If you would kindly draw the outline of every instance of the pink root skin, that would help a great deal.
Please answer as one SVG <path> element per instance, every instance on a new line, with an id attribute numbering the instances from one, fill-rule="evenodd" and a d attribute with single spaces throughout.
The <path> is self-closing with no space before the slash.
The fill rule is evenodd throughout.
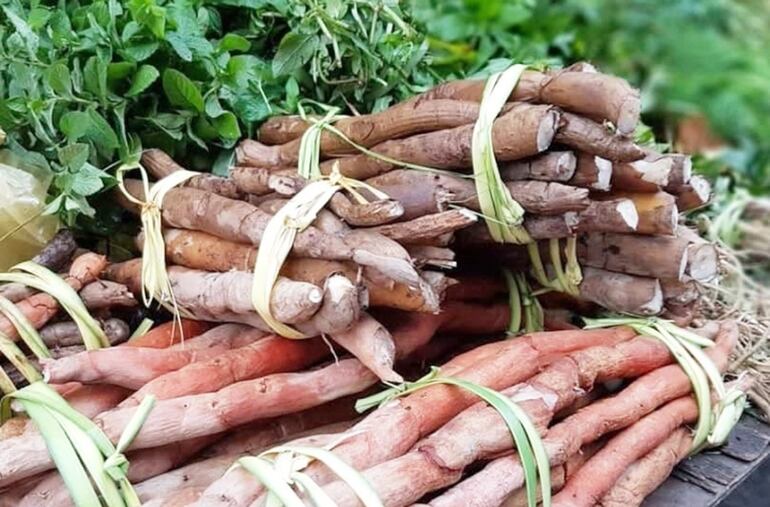
<path id="1" fill-rule="evenodd" d="M 335 454 L 360 471 L 403 455 L 425 435 L 430 434 L 464 409 L 476 403 L 478 398 L 456 388 L 444 385 L 437 385 L 422 390 L 377 409 L 349 431 L 356 434 L 335 448 Z M 541 359 L 546 358 L 552 359 L 557 353 L 567 353 L 596 345 L 612 345 L 633 338 L 634 332 L 627 328 L 616 328 L 599 332 L 565 331 L 527 335 L 512 341 L 497 342 L 481 346 L 454 358 L 440 369 L 444 374 L 455 376 L 496 389 L 501 389 L 519 383 L 536 374 L 542 364 Z M 257 487 L 233 501 L 232 489 L 225 488 L 235 484 L 226 477 L 211 487 L 203 497 L 211 502 L 203 505 L 249 505 L 262 491 Z M 336 480 L 336 476 L 316 463 L 305 471 L 321 485 Z M 511 368 L 510 364 L 517 364 L 518 368 Z M 261 498 L 256 505 L 262 505 Z"/>
<path id="2" fill-rule="evenodd" d="M 679 365 L 674 364 L 657 369 L 639 378 L 615 396 L 600 400 L 580 410 L 551 428 L 544 441 L 551 466 L 561 465 L 584 445 L 612 432 L 629 426 L 667 402 L 689 394 L 691 390 L 690 381 Z M 497 507 L 514 491 L 523 486 L 523 472 L 518 458 L 515 454 L 494 460 L 482 470 L 429 502 L 432 507 L 458 507 L 472 504 L 478 507 Z M 715 346 L 706 352 L 721 370 L 726 367 L 728 357 L 738 339 L 738 329 L 733 321 L 722 322 Z"/>

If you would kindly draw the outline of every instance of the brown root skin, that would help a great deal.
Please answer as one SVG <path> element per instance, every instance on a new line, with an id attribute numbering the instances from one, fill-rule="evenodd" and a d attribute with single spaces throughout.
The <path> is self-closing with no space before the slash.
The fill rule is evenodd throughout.
<path id="1" fill-rule="evenodd" d="M 451 100 L 435 100 L 431 101 L 407 102 L 397 104 L 381 112 L 341 119 L 333 125 L 355 143 L 366 147 L 370 147 L 386 141 L 422 133 L 451 128 L 472 123 L 478 118 L 479 103 Z M 297 164 L 301 133 L 294 119 L 288 118 L 289 129 L 274 128 L 279 119 L 274 120 L 267 130 L 288 131 L 292 130 L 299 135 L 286 143 L 275 146 L 263 147 L 258 151 L 253 149 L 253 143 L 242 142 L 237 151 L 239 163 L 266 167 L 291 166 Z M 333 133 L 324 130 L 321 135 L 320 149 L 322 156 L 335 156 L 358 153 L 357 149 Z M 260 133 L 260 139 L 264 141 Z"/>
<path id="2" fill-rule="evenodd" d="M 338 216 L 348 224 L 359 227 L 369 227 L 389 223 L 401 217 L 404 213 L 404 209 L 401 203 L 396 200 L 390 199 L 374 200 L 367 203 L 360 203 L 354 202 L 345 195 L 341 193 L 337 193 L 331 199 L 329 203 L 329 208 Z"/>
<path id="3" fill-rule="evenodd" d="M 621 198 L 631 200 L 638 214 L 639 220 L 636 232 L 640 234 L 659 235 L 673 235 L 677 227 L 679 212 L 675 197 L 665 192 L 650 193 L 614 191 L 606 196 L 595 196 L 599 199 L 606 199 Z"/>
<path id="4" fill-rule="evenodd" d="M 46 345 L 50 348 L 58 348 L 84 344 L 83 340 L 76 323 L 71 321 L 63 321 L 47 325 L 39 330 L 40 335 Z M 116 318 L 110 318 L 102 323 L 102 327 L 111 345 L 115 345 L 126 341 L 130 333 L 130 329 L 124 321 Z"/>
<path id="5" fill-rule="evenodd" d="M 274 145 L 286 143 L 299 137 L 305 132 L 308 127 L 308 122 L 304 120 L 298 115 L 292 116 L 274 116 L 267 119 L 260 127 L 257 132 L 259 141 L 267 145 Z M 313 118 L 320 119 L 319 117 L 313 115 Z"/>
<path id="6" fill-rule="evenodd" d="M 296 169 L 289 169 L 278 171 L 266 169 L 262 167 L 236 166 L 230 170 L 230 178 L 242 193 L 251 194 L 260 196 L 275 192 L 285 195 L 292 195 L 302 188 L 301 177 L 298 176 Z"/>
<path id="7" fill-rule="evenodd" d="M 632 201 L 628 199 L 616 199 L 608 201 L 591 201 L 586 209 L 578 213 L 570 212 L 559 215 L 525 215 L 523 224 L 530 236 L 535 240 L 566 238 L 580 232 L 594 232 L 625 233 L 634 232 L 637 225 L 638 215 Z M 495 244 L 485 223 L 478 223 L 457 231 L 456 244 L 461 248 L 467 248 Z"/>
<path id="8" fill-rule="evenodd" d="M 423 437 L 432 433 L 460 412 L 478 401 L 473 395 L 445 385 L 436 385 L 399 399 L 375 410 L 350 430 L 351 436 L 334 449 L 336 454 L 360 471 L 402 455 Z M 496 389 L 501 389 L 525 380 L 537 372 L 541 363 L 539 359 L 556 354 L 563 354 L 598 344 L 611 344 L 630 339 L 634 335 L 630 329 L 615 328 L 598 332 L 574 331 L 554 333 L 537 333 L 512 340 L 496 342 L 476 348 L 452 359 L 441 367 L 441 373 L 450 376 L 455 376 Z M 445 333 L 486 334 L 493 332 L 493 325 L 497 325 L 497 332 L 505 328 L 509 318 L 507 305 L 479 305 L 455 303 L 446 307 L 445 313 L 438 316 L 407 314 L 408 320 L 400 319 L 401 327 L 392 329 L 398 347 L 403 340 L 422 344 L 427 340 L 413 337 L 430 336 L 438 329 Z M 205 497 L 212 501 L 229 501 L 236 486 L 236 478 L 228 474 L 208 489 Z M 313 464 L 305 471 L 321 486 L 338 478 L 320 465 Z M 256 485 L 239 497 L 248 505 L 262 492 Z M 521 367 L 511 368 L 511 363 Z"/>
<path id="9" fill-rule="evenodd" d="M 645 156 L 645 152 L 630 139 L 610 132 L 606 127 L 587 118 L 569 113 L 562 113 L 561 122 L 553 141 L 573 148 L 613 161 L 624 162 L 630 162 L 641 159 Z"/>
<path id="10" fill-rule="evenodd" d="M 710 182 L 705 178 L 699 175 L 693 175 L 689 182 L 680 186 L 674 187 L 669 186 L 669 190 L 676 195 L 676 204 L 680 211 L 690 211 L 705 206 L 710 202 L 712 195 L 712 190 Z"/>
<path id="11" fill-rule="evenodd" d="M 69 261 L 77 248 L 74 236 L 70 230 L 61 228 L 39 253 L 30 260 L 35 263 L 47 268 L 52 271 L 57 272 Z M 11 283 L 0 284 L 0 296 L 4 297 L 14 303 L 34 295 L 38 291 L 23 284 Z"/>
<path id="12" fill-rule="evenodd" d="M 578 152 L 577 156 L 575 173 L 569 181 L 570 185 L 587 188 L 599 191 L 606 191 L 610 189 L 613 170 L 613 163 L 610 161 L 595 155 L 584 152 Z"/>
<path id="13" fill-rule="evenodd" d="M 531 180 L 567 182 L 574 176 L 577 165 L 576 157 L 571 151 L 549 151 L 544 154 L 526 160 L 510 162 L 503 164 L 499 167 L 501 177 L 506 181 Z"/>
<path id="14" fill-rule="evenodd" d="M 474 224 L 478 221 L 477 215 L 463 209 L 455 209 L 421 216 L 410 220 L 386 225 L 382 225 L 369 229 L 404 245 L 417 244 L 445 234 L 454 232 Z"/>
<path id="15" fill-rule="evenodd" d="M 578 256 L 580 264 L 607 270 L 635 275 L 676 280 L 683 278 L 688 261 L 688 241 L 677 237 L 659 236 L 643 236 L 627 234 L 589 233 L 579 237 L 578 246 Z"/>
<path id="16" fill-rule="evenodd" d="M 136 307 L 138 303 L 134 296 L 125 285 L 120 284 L 107 280 L 97 280 L 87 285 L 80 290 L 79 294 L 86 307 L 91 310 L 107 309 L 115 307 Z"/>
<path id="17" fill-rule="evenodd" d="M 511 109 L 495 120 L 492 135 L 496 158 L 500 161 L 511 161 L 535 155 L 546 150 L 550 145 L 559 121 L 559 111 L 547 106 L 537 106 L 525 104 L 515 104 Z M 450 170 L 465 169 L 471 167 L 471 143 L 473 124 L 421 134 L 406 138 L 386 141 L 373 147 L 372 151 L 402 162 L 417 164 L 433 168 Z M 330 174 L 335 164 L 343 175 L 359 179 L 367 179 L 392 170 L 396 166 L 362 154 L 342 158 L 329 160 L 321 164 L 321 173 Z"/>
<path id="18" fill-rule="evenodd" d="M 225 273 L 215 273 L 172 266 L 167 270 L 178 305 L 195 314 L 200 312 L 217 320 L 217 314 L 243 314 L 256 316 L 251 300 L 251 287 L 253 275 L 251 273 L 234 271 Z M 317 286 L 309 283 L 293 281 L 280 276 L 274 285 L 271 297 L 271 311 L 276 319 L 287 324 L 294 324 L 307 321 L 319 310 L 323 301 L 323 291 Z M 125 285 L 135 294 L 141 293 L 141 258 L 113 265 L 108 272 L 108 277 Z M 259 329 L 269 330 L 264 324 Z"/>
<path id="19" fill-rule="evenodd" d="M 640 108 L 640 96 L 638 91 L 634 89 L 623 79 L 593 71 L 592 67 L 584 65 L 545 73 L 534 71 L 525 71 L 509 99 L 517 101 L 551 104 L 601 121 L 608 120 L 615 124 L 621 133 L 628 134 L 633 132 L 639 120 Z M 417 102 L 442 98 L 480 102 L 485 84 L 484 80 L 462 80 L 442 84 L 410 100 Z"/>
<path id="20" fill-rule="evenodd" d="M 205 232 L 227 240 L 259 246 L 265 229 L 272 216 L 259 208 L 243 201 L 228 199 L 212 193 L 190 188 L 176 188 L 169 191 L 164 202 L 162 215 L 166 224 L 174 227 Z M 371 234 L 364 236 L 351 231 L 334 235 L 325 233 L 312 226 L 297 234 L 292 250 L 298 256 L 336 260 L 354 260 L 360 264 L 376 268 L 394 280 L 414 286 L 419 282 L 419 278 L 406 251 L 396 243 L 384 237 Z M 126 185 L 132 193 L 138 189 L 128 180 Z"/>
<path id="21" fill-rule="evenodd" d="M 367 183 L 380 190 L 403 205 L 404 210 L 403 219 L 410 219 L 442 211 L 452 204 L 480 211 L 475 184 L 469 179 L 405 169 L 391 171 L 385 174 L 369 179 Z M 506 186 L 512 197 L 516 201 L 528 212 L 538 214 L 559 214 L 571 211 L 581 211 L 589 206 L 589 193 L 587 189 L 568 186 L 560 183 L 531 180 L 506 182 Z"/>
<path id="22" fill-rule="evenodd" d="M 674 163 L 671 159 L 661 156 L 651 159 L 649 156 L 644 159 L 632 162 L 624 163 L 616 163 L 613 165 L 612 178 L 612 188 L 618 190 L 636 192 L 656 192 L 668 184 L 671 173 L 673 169 Z"/>
<path id="23" fill-rule="evenodd" d="M 661 287 L 657 279 L 642 277 L 607 271 L 586 266 L 583 270 L 583 282 L 579 285 L 580 297 L 595 303 L 611 311 L 647 316 L 659 314 L 663 307 L 663 299 Z"/>
<path id="24" fill-rule="evenodd" d="M 574 230 L 581 232 L 600 232 L 623 233 L 634 232 L 639 230 L 640 215 L 632 200 L 625 198 L 611 198 L 605 201 L 591 201 L 589 207 L 578 215 L 578 222 Z"/>
<path id="25" fill-rule="evenodd" d="M 290 279 L 313 284 L 320 287 L 324 286 L 328 277 L 336 273 L 344 274 L 352 282 L 361 279 L 368 292 L 370 305 L 389 307 L 406 310 L 433 312 L 437 311 L 442 292 L 435 290 L 415 290 L 386 278 L 381 275 L 377 276 L 368 269 L 360 270 L 359 266 L 351 262 L 330 261 L 321 259 L 298 258 L 290 257 L 283 264 L 280 274 Z M 232 270 L 252 272 L 258 250 L 252 246 L 226 241 L 201 232 L 176 229 L 165 229 L 164 233 L 167 257 L 171 263 L 195 269 L 210 271 L 226 272 Z"/>
<path id="26" fill-rule="evenodd" d="M 242 194 L 233 181 L 229 179 L 211 174 L 202 174 L 193 177 L 182 184 L 184 185 L 208 191 L 230 198 L 235 199 L 241 198 Z M 159 149 L 149 149 L 142 152 L 141 162 L 146 169 L 157 179 L 163 178 L 173 173 L 184 168 L 178 164 L 167 154 Z"/>

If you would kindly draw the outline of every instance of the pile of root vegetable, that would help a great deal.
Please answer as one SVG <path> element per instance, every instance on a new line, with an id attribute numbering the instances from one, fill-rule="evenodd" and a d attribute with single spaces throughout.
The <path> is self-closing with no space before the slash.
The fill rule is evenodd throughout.
<path id="1" fill-rule="evenodd" d="M 487 506 L 535 504 L 530 460 L 517 454 L 511 427 L 498 411 L 461 385 L 487 388 L 514 402 L 540 435 L 554 496 L 542 503 L 557 506 L 639 505 L 691 451 L 724 441 L 727 405 L 744 399 L 754 379 L 743 375 L 725 389 L 720 378 L 740 337 L 734 321 L 706 321 L 699 315 L 701 284 L 714 283 L 720 267 L 716 247 L 679 223 L 679 212 L 703 205 L 709 199 L 709 183 L 692 173 L 688 156 L 652 151 L 633 142 L 640 110 L 639 95 L 624 81 L 582 64 L 558 71 L 525 71 L 492 127 L 492 148 L 505 188 L 524 211 L 522 224 L 530 243 L 496 242 L 473 178 L 474 132 L 485 84 L 477 80 L 450 82 L 376 114 L 348 117 L 275 117 L 261 127 L 258 140 L 243 140 L 229 178 L 198 173 L 165 190 L 162 202 L 151 202 L 142 180 L 123 179 L 119 201 L 148 225 L 147 213 L 158 211 L 162 222 L 162 251 L 148 228 L 136 240 L 145 257 L 113 264 L 69 245 L 55 262 L 42 257 L 57 249 L 53 242 L 36 261 L 58 272 L 100 320 L 112 346 L 82 351 L 76 324 L 65 321 L 55 298 L 14 284 L 0 287 L 53 350 L 48 358 L 29 353 L 27 363 L 115 444 L 147 398 L 157 400 L 126 449 L 127 477 L 143 506 L 380 505 Z M 0 506 L 59 506 L 72 504 L 47 442 L 22 412 L 0 426 Z M 130 331 L 124 317 L 146 287 L 151 253 L 163 255 L 172 297 L 160 302 L 183 315 L 149 330 Z M 333 184 L 354 179 L 365 184 L 341 187 L 311 221 L 286 212 L 312 183 L 297 173 L 314 135 L 320 171 Z M 272 250 L 274 216 L 298 230 L 276 281 L 260 278 L 257 258 Z M 147 150 L 141 164 L 158 181 L 184 170 L 160 150 Z M 596 316 L 607 311 L 624 315 L 632 325 L 580 329 L 578 316 Z M 713 400 L 698 387 L 682 353 L 705 363 Z M 16 360 L 2 366 L 17 387 L 40 381 Z M 268 310 L 255 308 L 253 292 L 267 283 Z M 673 322 L 689 329 L 684 345 L 674 344 Z M 17 338 L 16 321 L 0 316 L 3 334 Z M 274 321 L 299 332 L 299 340 L 280 336 Z"/>

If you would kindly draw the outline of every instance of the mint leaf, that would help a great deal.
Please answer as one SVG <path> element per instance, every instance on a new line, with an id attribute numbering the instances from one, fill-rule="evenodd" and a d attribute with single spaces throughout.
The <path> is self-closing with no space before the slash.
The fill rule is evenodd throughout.
<path id="1" fill-rule="evenodd" d="M 163 74 L 162 83 L 164 91 L 170 103 L 175 106 L 196 111 L 200 113 L 204 110 L 204 101 L 200 91 L 196 84 L 180 72 L 174 69 L 166 69 Z"/>
<path id="2" fill-rule="evenodd" d="M 87 113 L 78 111 L 72 111 L 64 114 L 60 119 L 59 124 L 59 128 L 69 141 L 74 142 L 82 138 L 88 130 L 90 121 Z"/>
<path id="3" fill-rule="evenodd" d="M 211 120 L 211 123 L 221 138 L 228 140 L 237 140 L 242 135 L 239 127 L 237 118 L 232 112 L 226 111 L 221 115 Z"/>
<path id="4" fill-rule="evenodd" d="M 297 70 L 309 61 L 319 46 L 319 38 L 315 35 L 304 35 L 293 32 L 289 32 L 283 38 L 280 43 L 272 63 L 273 76 L 277 77 L 290 74 Z"/>
<path id="5" fill-rule="evenodd" d="M 45 78 L 47 83 L 56 94 L 66 97 L 72 96 L 72 81 L 69 69 L 64 63 L 55 63 L 45 70 Z"/>
<path id="6" fill-rule="evenodd" d="M 225 52 L 233 52 L 231 51 L 244 52 L 250 48 L 250 42 L 245 37 L 232 33 L 228 33 L 221 39 L 217 45 L 217 50 Z"/>
<path id="7" fill-rule="evenodd" d="M 60 163 L 66 166 L 73 171 L 79 170 L 87 161 L 89 154 L 89 145 L 82 143 L 74 143 L 63 147 L 58 150 L 58 158 Z"/>
<path id="8" fill-rule="evenodd" d="M 29 55 L 33 60 L 37 60 L 36 54 L 39 44 L 39 37 L 32 30 L 28 24 L 8 7 L 3 7 L 3 11 L 16 30 L 17 33 L 24 43 L 24 45 Z"/>
<path id="9" fill-rule="evenodd" d="M 100 152 L 107 157 L 111 156 L 112 152 L 119 147 L 119 142 L 116 134 L 114 130 L 101 114 L 94 109 L 90 109 L 87 113 L 88 121 L 88 127 L 86 131 L 86 137 L 91 140 Z"/>
<path id="10" fill-rule="evenodd" d="M 188 46 L 183 36 L 176 32 L 171 32 L 166 35 L 166 40 L 171 46 L 179 57 L 184 61 L 191 62 L 193 58 L 193 54 L 191 50 Z"/>
<path id="11" fill-rule="evenodd" d="M 146 64 L 139 67 L 133 78 L 130 88 L 126 93 L 126 96 L 130 97 L 134 97 L 141 93 L 151 86 L 156 81 L 160 74 L 154 66 Z"/>
<path id="12" fill-rule="evenodd" d="M 105 187 L 102 178 L 103 172 L 90 164 L 84 163 L 77 171 L 73 173 L 73 177 L 70 183 L 70 187 L 73 193 L 79 194 L 81 196 L 89 196 L 94 194 Z"/>
<path id="13" fill-rule="evenodd" d="M 159 43 L 155 41 L 150 42 L 141 42 L 130 45 L 122 49 L 118 50 L 118 53 L 126 59 L 135 62 L 141 62 L 151 57 L 159 48 Z"/>

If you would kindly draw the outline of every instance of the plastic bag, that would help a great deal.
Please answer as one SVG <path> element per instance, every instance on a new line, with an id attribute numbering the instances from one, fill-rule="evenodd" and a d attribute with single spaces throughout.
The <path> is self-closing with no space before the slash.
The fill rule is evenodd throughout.
<path id="1" fill-rule="evenodd" d="M 53 216 L 40 216 L 44 207 L 49 178 L 37 177 L 31 173 L 0 162 L 0 270 L 4 271 L 15 264 L 36 255 L 52 237 L 58 228 L 58 220 Z"/>

